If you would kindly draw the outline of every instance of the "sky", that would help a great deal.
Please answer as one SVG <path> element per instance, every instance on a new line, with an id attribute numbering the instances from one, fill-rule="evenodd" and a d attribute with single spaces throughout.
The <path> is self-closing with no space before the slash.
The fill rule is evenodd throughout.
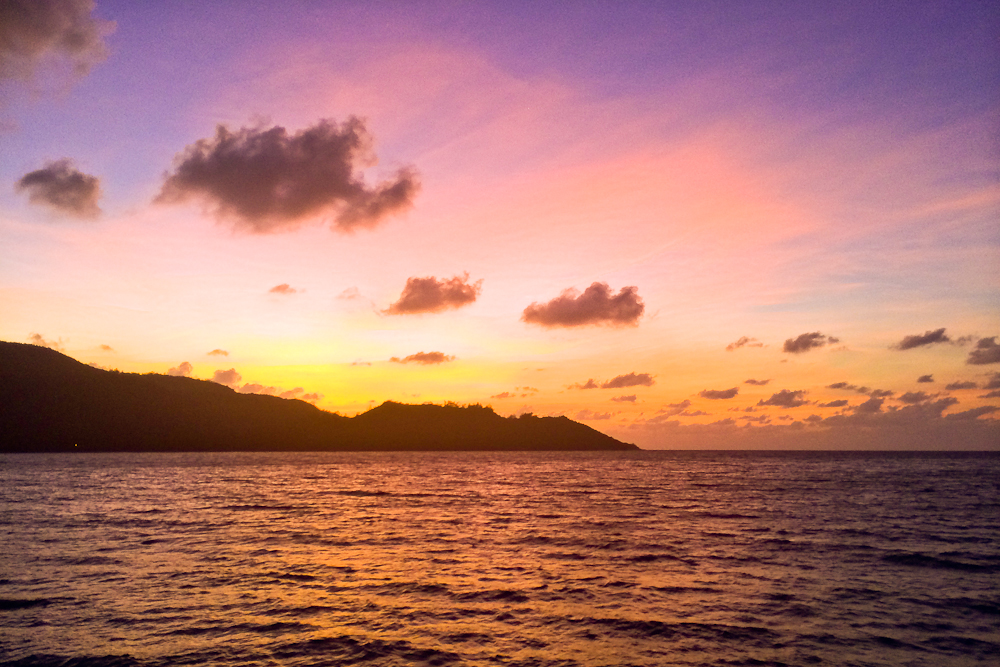
<path id="1" fill-rule="evenodd" d="M 386 401 L 491 405 L 499 414 L 564 415 L 643 448 L 1000 449 L 1000 8 L 985 2 L 574 2 L 114 2 L 6 0 L 0 8 L 0 340 L 47 345 L 100 368 L 184 375 L 309 402 L 351 416 Z"/>

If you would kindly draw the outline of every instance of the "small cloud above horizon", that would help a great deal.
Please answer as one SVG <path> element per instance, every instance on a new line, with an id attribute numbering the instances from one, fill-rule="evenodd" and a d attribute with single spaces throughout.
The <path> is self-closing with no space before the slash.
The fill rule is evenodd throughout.
<path id="1" fill-rule="evenodd" d="M 618 376 L 600 385 L 601 389 L 612 389 L 625 388 L 635 386 L 651 386 L 656 383 L 652 375 L 648 373 L 640 373 L 630 372 L 630 373 Z"/>
<path id="2" fill-rule="evenodd" d="M 916 381 L 918 383 L 934 383 L 933 374 L 929 374 L 925 375 L 920 375 Z"/>
<path id="3" fill-rule="evenodd" d="M 220 384 L 232 387 L 241 381 L 242 377 L 235 369 L 232 368 L 228 370 L 216 370 L 213 375 L 212 381 Z"/>
<path id="4" fill-rule="evenodd" d="M 803 397 L 806 392 L 805 390 L 783 390 L 776 393 L 766 400 L 759 400 L 757 406 L 773 406 L 785 408 L 791 408 L 801 406 L 809 403 Z"/>
<path id="5" fill-rule="evenodd" d="M 711 390 L 707 389 L 699 392 L 700 397 L 713 400 L 718 400 L 731 399 L 738 395 L 738 387 L 734 387 L 726 390 Z"/>
<path id="6" fill-rule="evenodd" d="M 765 386 L 770 383 L 771 379 L 760 380 L 752 379 L 748 379 L 743 382 L 746 384 L 756 386 Z"/>
<path id="7" fill-rule="evenodd" d="M 284 283 L 275 286 L 270 289 L 269 293 L 277 294 L 288 295 L 294 294 L 299 292 L 299 290 L 290 286 L 288 283 Z"/>
<path id="8" fill-rule="evenodd" d="M 225 350 L 216 348 L 206 354 L 209 356 L 229 356 L 229 352 Z"/>
<path id="9" fill-rule="evenodd" d="M 422 351 L 402 358 L 392 356 L 389 360 L 390 362 L 403 364 L 414 363 L 425 365 L 431 365 L 449 362 L 455 360 L 456 356 L 450 356 L 438 351 L 426 352 Z"/>
<path id="10" fill-rule="evenodd" d="M 804 333 L 793 339 L 786 339 L 782 348 L 784 352 L 794 354 L 799 354 L 828 345 L 830 345 L 840 342 L 839 338 L 825 335 L 817 331 L 818 332 Z"/>
<path id="11" fill-rule="evenodd" d="M 935 344 L 940 343 L 948 343 L 953 341 L 945 334 L 946 329 L 942 327 L 936 330 L 928 331 L 920 335 L 907 335 L 898 343 L 890 348 L 902 351 Z"/>
<path id="12" fill-rule="evenodd" d="M 176 367 L 169 368 L 166 374 L 170 376 L 189 377 L 193 371 L 193 365 L 186 361 L 180 364 Z"/>
<path id="13" fill-rule="evenodd" d="M 92 219 L 98 217 L 101 212 L 97 203 L 101 195 L 100 181 L 97 177 L 82 173 L 74 167 L 71 159 L 63 159 L 47 163 L 42 169 L 30 172 L 17 181 L 15 188 L 18 192 L 27 192 L 29 200 L 32 204 L 45 206 L 59 213 L 81 219 Z"/>
<path id="14" fill-rule="evenodd" d="M 966 363 L 972 365 L 983 365 L 987 364 L 1000 363 L 1000 346 L 996 342 L 996 336 L 979 339 L 974 349 L 970 351 Z"/>
<path id="15" fill-rule="evenodd" d="M 594 325 L 609 325 L 615 327 L 636 326 L 644 311 L 644 305 L 635 286 L 622 287 L 617 295 L 613 295 L 608 283 L 594 282 L 582 294 L 573 288 L 566 289 L 557 297 L 545 303 L 534 302 L 524 309 L 521 319 L 525 323 L 539 325 L 546 328 L 587 326 Z"/>
<path id="16" fill-rule="evenodd" d="M 758 339 L 746 336 L 742 336 L 736 341 L 727 345 L 725 349 L 730 352 L 734 351 L 743 347 L 753 347 L 760 348 L 765 346 Z"/>
<path id="17" fill-rule="evenodd" d="M 382 312 L 392 315 L 434 313 L 449 309 L 455 309 L 474 303 L 481 291 L 482 280 L 469 284 L 469 273 L 465 273 L 461 276 L 455 276 L 449 279 L 438 279 L 432 276 L 408 278 L 400 298 Z"/>
<path id="18" fill-rule="evenodd" d="M 57 341 L 46 340 L 41 334 L 34 332 L 29 334 L 27 339 L 29 343 L 35 345 L 52 349 L 60 352 L 64 352 L 61 338 Z"/>

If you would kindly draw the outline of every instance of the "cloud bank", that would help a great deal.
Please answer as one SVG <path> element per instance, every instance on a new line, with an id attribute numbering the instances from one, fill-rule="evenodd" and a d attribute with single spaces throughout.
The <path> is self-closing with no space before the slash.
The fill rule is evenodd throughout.
<path id="1" fill-rule="evenodd" d="M 396 357 L 391 357 L 389 361 L 395 363 L 399 363 L 403 364 L 414 363 L 425 365 L 439 364 L 455 360 L 456 356 L 450 356 L 438 351 L 426 352 L 422 351 L 402 358 Z"/>
<path id="2" fill-rule="evenodd" d="M 528 306 L 523 312 L 521 320 L 526 323 L 539 325 L 547 328 L 556 327 L 571 327 L 592 325 L 637 326 L 639 319 L 644 311 L 644 305 L 634 286 L 623 287 L 617 295 L 613 295 L 607 283 L 595 282 L 581 294 L 572 288 L 563 291 L 561 295 L 543 304 L 535 302 Z"/>
<path id="3" fill-rule="evenodd" d="M 466 272 L 461 277 L 457 276 L 446 280 L 433 277 L 412 277 L 408 279 L 400 298 L 383 312 L 396 315 L 401 314 L 431 313 L 461 307 L 475 302 L 481 290 L 482 280 L 469 284 L 469 276 Z"/>
<path id="4" fill-rule="evenodd" d="M 104 60 L 108 54 L 103 39 L 115 29 L 115 23 L 100 20 L 91 16 L 94 6 L 93 0 L 4 0 L 0 5 L 0 79 L 27 81 L 33 80 L 39 67 L 48 62 L 67 61 L 76 76 L 86 75 L 92 66 Z"/>
<path id="5" fill-rule="evenodd" d="M 289 134 L 284 127 L 230 129 L 219 124 L 214 138 L 198 140 L 176 157 L 173 172 L 168 174 L 156 202 L 174 205 L 192 199 L 201 200 L 218 218 L 230 220 L 239 228 L 252 233 L 271 233 L 293 229 L 308 219 L 332 215 L 334 230 L 345 232 L 374 227 L 386 217 L 409 208 L 419 187 L 415 172 L 409 168 L 400 169 L 394 179 L 372 187 L 367 186 L 357 169 L 370 166 L 376 162 L 371 150 L 372 141 L 361 118 L 351 117 L 341 125 L 326 119 L 295 134 Z"/>
<path id="6" fill-rule="evenodd" d="M 17 183 L 15 187 L 18 192 L 27 192 L 31 203 L 46 206 L 60 213 L 79 218 L 94 218 L 101 214 L 97 202 L 101 195 L 99 178 L 79 172 L 68 158 L 46 163 L 44 168 L 26 174 Z"/>
<path id="7" fill-rule="evenodd" d="M 839 338 L 824 335 L 819 332 L 814 332 L 810 333 L 804 333 L 793 339 L 786 339 L 783 345 L 783 351 L 787 353 L 797 354 L 839 342 Z"/>

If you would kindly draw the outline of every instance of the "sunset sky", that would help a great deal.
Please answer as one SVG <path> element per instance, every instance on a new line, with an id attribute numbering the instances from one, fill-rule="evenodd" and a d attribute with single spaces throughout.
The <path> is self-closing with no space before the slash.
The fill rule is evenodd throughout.
<path id="1" fill-rule="evenodd" d="M 50 2 L 32 2 L 30 15 L 4 2 L 0 24 L 0 340 L 44 344 L 98 367 L 215 379 L 239 390 L 304 398 L 327 410 L 353 415 L 385 401 L 490 404 L 500 414 L 564 415 L 643 448 L 731 447 L 1000 449 L 1000 13 L 995 2 L 764 2 L 210 2 Z"/>

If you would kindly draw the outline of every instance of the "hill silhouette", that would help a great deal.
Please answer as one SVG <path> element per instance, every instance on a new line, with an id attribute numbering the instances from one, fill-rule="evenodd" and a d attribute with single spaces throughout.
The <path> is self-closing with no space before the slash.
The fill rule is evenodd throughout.
<path id="1" fill-rule="evenodd" d="M 500 417 L 489 406 L 413 405 L 388 402 L 352 418 L 324 411 L 304 401 L 254 394 L 239 394 L 230 388 L 210 381 L 156 374 L 138 374 L 96 369 L 46 347 L 0 341 L 0 452 L 125 451 L 245 451 L 510 450 L 595 450 L 638 449 L 564 417 Z"/>

